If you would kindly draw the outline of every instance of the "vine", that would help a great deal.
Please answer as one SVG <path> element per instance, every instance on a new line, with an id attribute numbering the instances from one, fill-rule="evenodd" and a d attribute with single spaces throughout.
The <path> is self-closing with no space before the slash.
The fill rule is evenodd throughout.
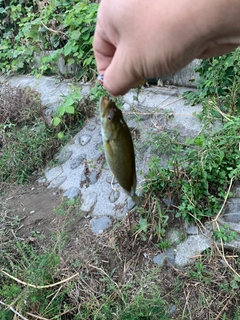
<path id="1" fill-rule="evenodd" d="M 77 79 L 90 80 L 95 74 L 95 63 L 92 46 L 93 36 L 95 27 L 98 4 L 88 0 L 76 1 L 71 1 L 67 0 L 61 1 L 54 0 L 44 1 L 28 0 L 24 1 L 24 6 L 16 0 L 9 1 L 5 0 L 0 0 L 0 68 L 2 73 L 32 73 L 36 75 L 59 73 L 56 63 L 60 57 L 64 60 L 65 64 L 69 66 L 76 64 L 77 74 Z M 36 56 L 40 57 L 40 64 L 36 67 Z"/>

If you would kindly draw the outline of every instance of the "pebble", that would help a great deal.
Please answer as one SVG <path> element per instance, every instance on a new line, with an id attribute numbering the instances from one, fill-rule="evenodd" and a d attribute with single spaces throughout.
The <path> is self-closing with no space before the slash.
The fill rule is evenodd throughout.
<path id="1" fill-rule="evenodd" d="M 168 260 L 168 265 L 171 265 L 175 267 L 175 250 L 174 248 L 170 248 L 168 249 L 167 249 L 165 253 Z"/>
<path id="2" fill-rule="evenodd" d="M 90 225 L 92 232 L 96 234 L 100 234 L 104 232 L 103 231 L 112 225 L 111 219 L 106 216 L 103 216 L 99 218 L 94 218 L 90 220 Z"/>
<path id="3" fill-rule="evenodd" d="M 153 258 L 153 262 L 159 265 L 159 266 L 163 266 L 165 260 L 167 260 L 167 265 L 171 265 L 175 267 L 175 249 L 173 248 L 168 248 L 164 254 L 162 253 L 159 254 Z"/>
<path id="4" fill-rule="evenodd" d="M 110 203 L 111 201 L 113 203 L 117 201 L 120 196 L 120 192 L 117 190 L 112 190 L 109 196 Z"/>
<path id="5" fill-rule="evenodd" d="M 80 191 L 78 188 L 74 187 L 73 187 L 69 189 L 64 192 L 63 195 L 64 196 L 70 199 L 74 199 L 79 195 Z"/>
<path id="6" fill-rule="evenodd" d="M 128 211 L 132 210 L 135 206 L 136 205 L 134 201 L 133 201 L 131 197 L 129 197 L 127 201 L 127 209 Z"/>
<path id="7" fill-rule="evenodd" d="M 96 127 L 96 125 L 92 123 L 89 123 L 86 127 L 87 130 L 94 131 Z"/>
<path id="8" fill-rule="evenodd" d="M 64 149 L 55 157 L 58 161 L 58 164 L 62 164 L 68 160 L 71 156 L 72 155 L 72 151 L 67 151 Z"/>
<path id="9" fill-rule="evenodd" d="M 197 235 L 198 233 L 198 227 L 194 224 L 190 224 L 186 223 L 185 225 L 186 227 L 186 231 L 188 235 Z"/>
<path id="10" fill-rule="evenodd" d="M 47 188 L 56 188 L 60 186 L 67 178 L 67 176 L 60 176 L 58 177 L 51 182 Z"/>
<path id="11" fill-rule="evenodd" d="M 103 144 L 102 140 L 98 142 L 97 143 L 95 149 L 97 150 L 101 149 L 100 148 Z"/>
<path id="12" fill-rule="evenodd" d="M 92 171 L 89 176 L 90 184 L 95 184 L 97 182 L 98 178 L 98 176 L 99 172 L 95 171 Z"/>
<path id="13" fill-rule="evenodd" d="M 176 305 L 172 305 L 170 309 L 169 310 L 169 315 L 173 314 L 177 309 L 177 306 Z"/>
<path id="14" fill-rule="evenodd" d="M 163 254 L 161 253 L 157 255 L 153 258 L 153 262 L 159 265 L 159 266 L 163 266 L 164 262 L 166 258 L 167 257 Z"/>
<path id="15" fill-rule="evenodd" d="M 208 238 L 201 234 L 199 235 L 192 235 L 190 236 L 184 241 L 178 245 L 177 244 L 175 260 L 176 267 L 180 269 L 184 266 L 188 266 L 194 263 L 196 257 L 200 255 L 201 253 L 212 245 L 212 240 Z"/>
<path id="16" fill-rule="evenodd" d="M 91 140 L 91 136 L 89 135 L 85 135 L 87 134 L 80 136 L 79 141 L 79 143 L 83 146 L 84 146 Z"/>
<path id="17" fill-rule="evenodd" d="M 113 175 L 108 175 L 106 179 L 106 181 L 110 184 L 116 184 L 117 182 L 116 177 L 115 179 L 115 176 L 113 180 Z"/>
<path id="18" fill-rule="evenodd" d="M 92 211 L 97 201 L 97 194 L 93 192 L 94 193 L 89 194 L 86 196 L 85 197 L 84 201 L 80 209 L 84 212 L 88 213 Z"/>
<path id="19" fill-rule="evenodd" d="M 84 154 L 82 154 L 80 155 L 74 159 L 72 161 L 70 165 L 71 170 L 72 169 L 75 169 L 82 163 L 85 158 L 86 160 L 86 156 L 88 155 Z"/>

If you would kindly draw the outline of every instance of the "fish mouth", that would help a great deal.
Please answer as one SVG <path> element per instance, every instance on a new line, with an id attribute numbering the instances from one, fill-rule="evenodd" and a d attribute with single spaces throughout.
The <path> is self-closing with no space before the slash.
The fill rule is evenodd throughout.
<path id="1" fill-rule="evenodd" d="M 107 106 L 109 102 L 109 101 L 107 97 L 101 97 L 100 104 L 100 110 L 101 114 L 103 114 L 105 109 Z"/>

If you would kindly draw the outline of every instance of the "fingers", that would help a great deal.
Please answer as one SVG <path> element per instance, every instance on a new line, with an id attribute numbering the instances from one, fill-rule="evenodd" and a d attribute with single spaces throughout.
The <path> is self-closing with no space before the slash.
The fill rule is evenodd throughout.
<path id="1" fill-rule="evenodd" d="M 99 25 L 98 24 L 95 31 L 93 43 L 94 53 L 96 59 L 97 65 L 97 67 L 99 74 L 104 75 L 106 69 L 107 69 L 111 62 L 114 55 L 116 49 L 114 45 L 106 40 L 104 36 L 104 32 L 101 29 Z"/>
<path id="2" fill-rule="evenodd" d="M 141 77 L 136 76 L 136 74 L 132 67 L 133 63 L 131 63 L 131 57 L 130 53 L 122 49 L 121 44 L 115 52 L 110 64 L 106 70 L 105 69 L 103 85 L 110 94 L 114 96 L 122 95 L 128 92 L 132 88 L 136 86 L 141 78 Z"/>
<path id="3" fill-rule="evenodd" d="M 132 64 L 129 61 L 129 52 L 125 52 L 125 50 L 122 50 L 122 46 L 118 45 L 117 51 L 115 46 L 111 43 L 106 40 L 107 37 L 99 25 L 97 25 L 95 32 L 93 44 L 94 52 L 97 64 L 98 73 L 104 78 L 103 86 L 111 95 L 116 96 L 125 94 L 131 88 L 135 86 L 139 79 L 135 77 L 133 72 L 130 72 L 130 67 L 127 67 Z"/>

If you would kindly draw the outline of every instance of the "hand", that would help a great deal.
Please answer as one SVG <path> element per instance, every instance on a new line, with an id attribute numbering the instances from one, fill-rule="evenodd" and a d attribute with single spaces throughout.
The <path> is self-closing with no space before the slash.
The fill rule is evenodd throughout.
<path id="1" fill-rule="evenodd" d="M 240 43 L 240 0 L 196 0 L 193 4 L 192 0 L 153 0 L 149 1 L 143 0 L 102 0 L 99 8 L 93 46 L 99 74 L 104 75 L 104 86 L 113 96 L 124 94 L 141 80 L 145 78 L 160 77 L 180 70 L 195 58 L 206 58 L 227 53 L 235 49 Z"/>

